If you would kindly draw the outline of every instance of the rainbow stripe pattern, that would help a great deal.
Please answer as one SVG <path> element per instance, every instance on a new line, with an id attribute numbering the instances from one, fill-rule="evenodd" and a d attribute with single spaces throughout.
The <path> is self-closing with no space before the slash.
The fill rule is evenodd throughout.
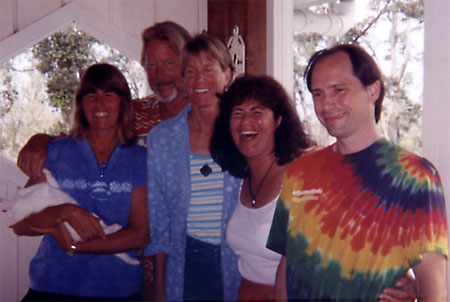
<path id="1" fill-rule="evenodd" d="M 286 256 L 287 270 L 287 289 L 289 299 L 353 301 L 376 301 L 378 296 L 385 287 L 394 287 L 395 282 L 411 267 L 419 263 L 424 252 L 436 252 L 448 256 L 448 233 L 443 192 L 438 172 L 431 163 L 424 159 L 406 151 L 384 139 L 380 139 L 365 150 L 349 155 L 334 154 L 332 146 L 301 157 L 291 164 L 286 171 L 282 192 L 277 207 L 268 242 L 268 247 Z"/>

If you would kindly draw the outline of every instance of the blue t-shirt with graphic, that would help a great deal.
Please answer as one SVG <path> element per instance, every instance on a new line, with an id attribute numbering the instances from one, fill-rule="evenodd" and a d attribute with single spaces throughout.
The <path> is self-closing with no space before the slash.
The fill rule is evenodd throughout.
<path id="1" fill-rule="evenodd" d="M 81 207 L 99 216 L 107 225 L 117 223 L 126 228 L 130 209 L 132 189 L 146 185 L 146 152 L 144 148 L 136 145 L 116 147 L 105 166 L 99 166 L 90 145 L 87 140 L 80 141 L 72 138 L 61 138 L 52 141 L 49 147 L 45 166 L 50 170 L 57 181 L 61 189 L 73 197 Z M 88 254 L 82 253 L 71 256 L 67 255 L 49 235 L 45 235 L 35 256 L 30 263 L 30 287 L 35 290 L 52 293 L 91 297 L 126 297 L 138 292 L 140 288 L 143 271 L 141 265 L 130 265 L 112 254 Z M 130 256 L 136 258 L 136 252 L 128 252 Z"/>

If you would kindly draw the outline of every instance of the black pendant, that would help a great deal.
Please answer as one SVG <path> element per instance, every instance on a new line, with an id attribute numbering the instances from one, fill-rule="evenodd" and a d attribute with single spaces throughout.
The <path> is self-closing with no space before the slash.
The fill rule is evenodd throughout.
<path id="1" fill-rule="evenodd" d="M 201 174 L 205 177 L 209 176 L 212 172 L 212 171 L 211 167 L 207 164 L 204 164 L 202 168 L 200 170 Z"/>

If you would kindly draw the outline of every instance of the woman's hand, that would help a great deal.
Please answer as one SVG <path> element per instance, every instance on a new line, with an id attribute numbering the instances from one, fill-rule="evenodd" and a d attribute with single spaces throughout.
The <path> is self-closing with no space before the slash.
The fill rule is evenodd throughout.
<path id="1" fill-rule="evenodd" d="M 63 221 L 59 221 L 55 227 L 46 229 L 32 226 L 30 227 L 33 231 L 38 233 L 51 235 L 61 248 L 67 252 L 68 251 L 69 251 L 73 242 L 72 238 L 69 232 L 65 226 Z"/>
<path id="2" fill-rule="evenodd" d="M 76 205 L 64 204 L 66 205 L 61 205 L 60 221 L 69 223 L 72 228 L 76 231 L 83 241 L 91 240 L 98 238 L 104 238 L 105 234 L 102 227 L 99 222 L 99 218 L 96 217 L 89 212 Z"/>
<path id="3" fill-rule="evenodd" d="M 400 279 L 394 285 L 402 289 L 385 288 L 378 298 L 378 301 L 385 302 L 393 302 L 408 301 L 412 302 L 415 301 L 417 296 L 415 283 L 415 279 L 413 275 L 408 273 Z"/>
<path id="4" fill-rule="evenodd" d="M 69 223 L 74 230 L 79 234 L 82 240 L 87 240 L 106 237 L 97 218 L 89 212 L 76 205 L 70 204 L 63 204 L 61 205 L 48 207 L 37 213 L 32 214 L 13 225 L 11 227 L 16 234 L 20 236 L 37 236 L 45 234 L 54 234 L 56 228 L 61 224 L 65 222 Z"/>

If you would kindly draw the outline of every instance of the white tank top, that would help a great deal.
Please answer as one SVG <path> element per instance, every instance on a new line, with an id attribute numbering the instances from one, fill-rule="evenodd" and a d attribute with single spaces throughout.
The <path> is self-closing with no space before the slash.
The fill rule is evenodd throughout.
<path id="1" fill-rule="evenodd" d="M 282 256 L 266 248 L 266 244 L 271 226 L 277 202 L 279 195 L 278 197 L 261 208 L 253 209 L 243 206 L 240 200 L 238 202 L 228 225 L 226 235 L 227 242 L 235 253 L 239 256 L 238 267 L 242 277 L 253 282 L 270 285 L 274 285 L 276 273 L 281 257 Z"/>

